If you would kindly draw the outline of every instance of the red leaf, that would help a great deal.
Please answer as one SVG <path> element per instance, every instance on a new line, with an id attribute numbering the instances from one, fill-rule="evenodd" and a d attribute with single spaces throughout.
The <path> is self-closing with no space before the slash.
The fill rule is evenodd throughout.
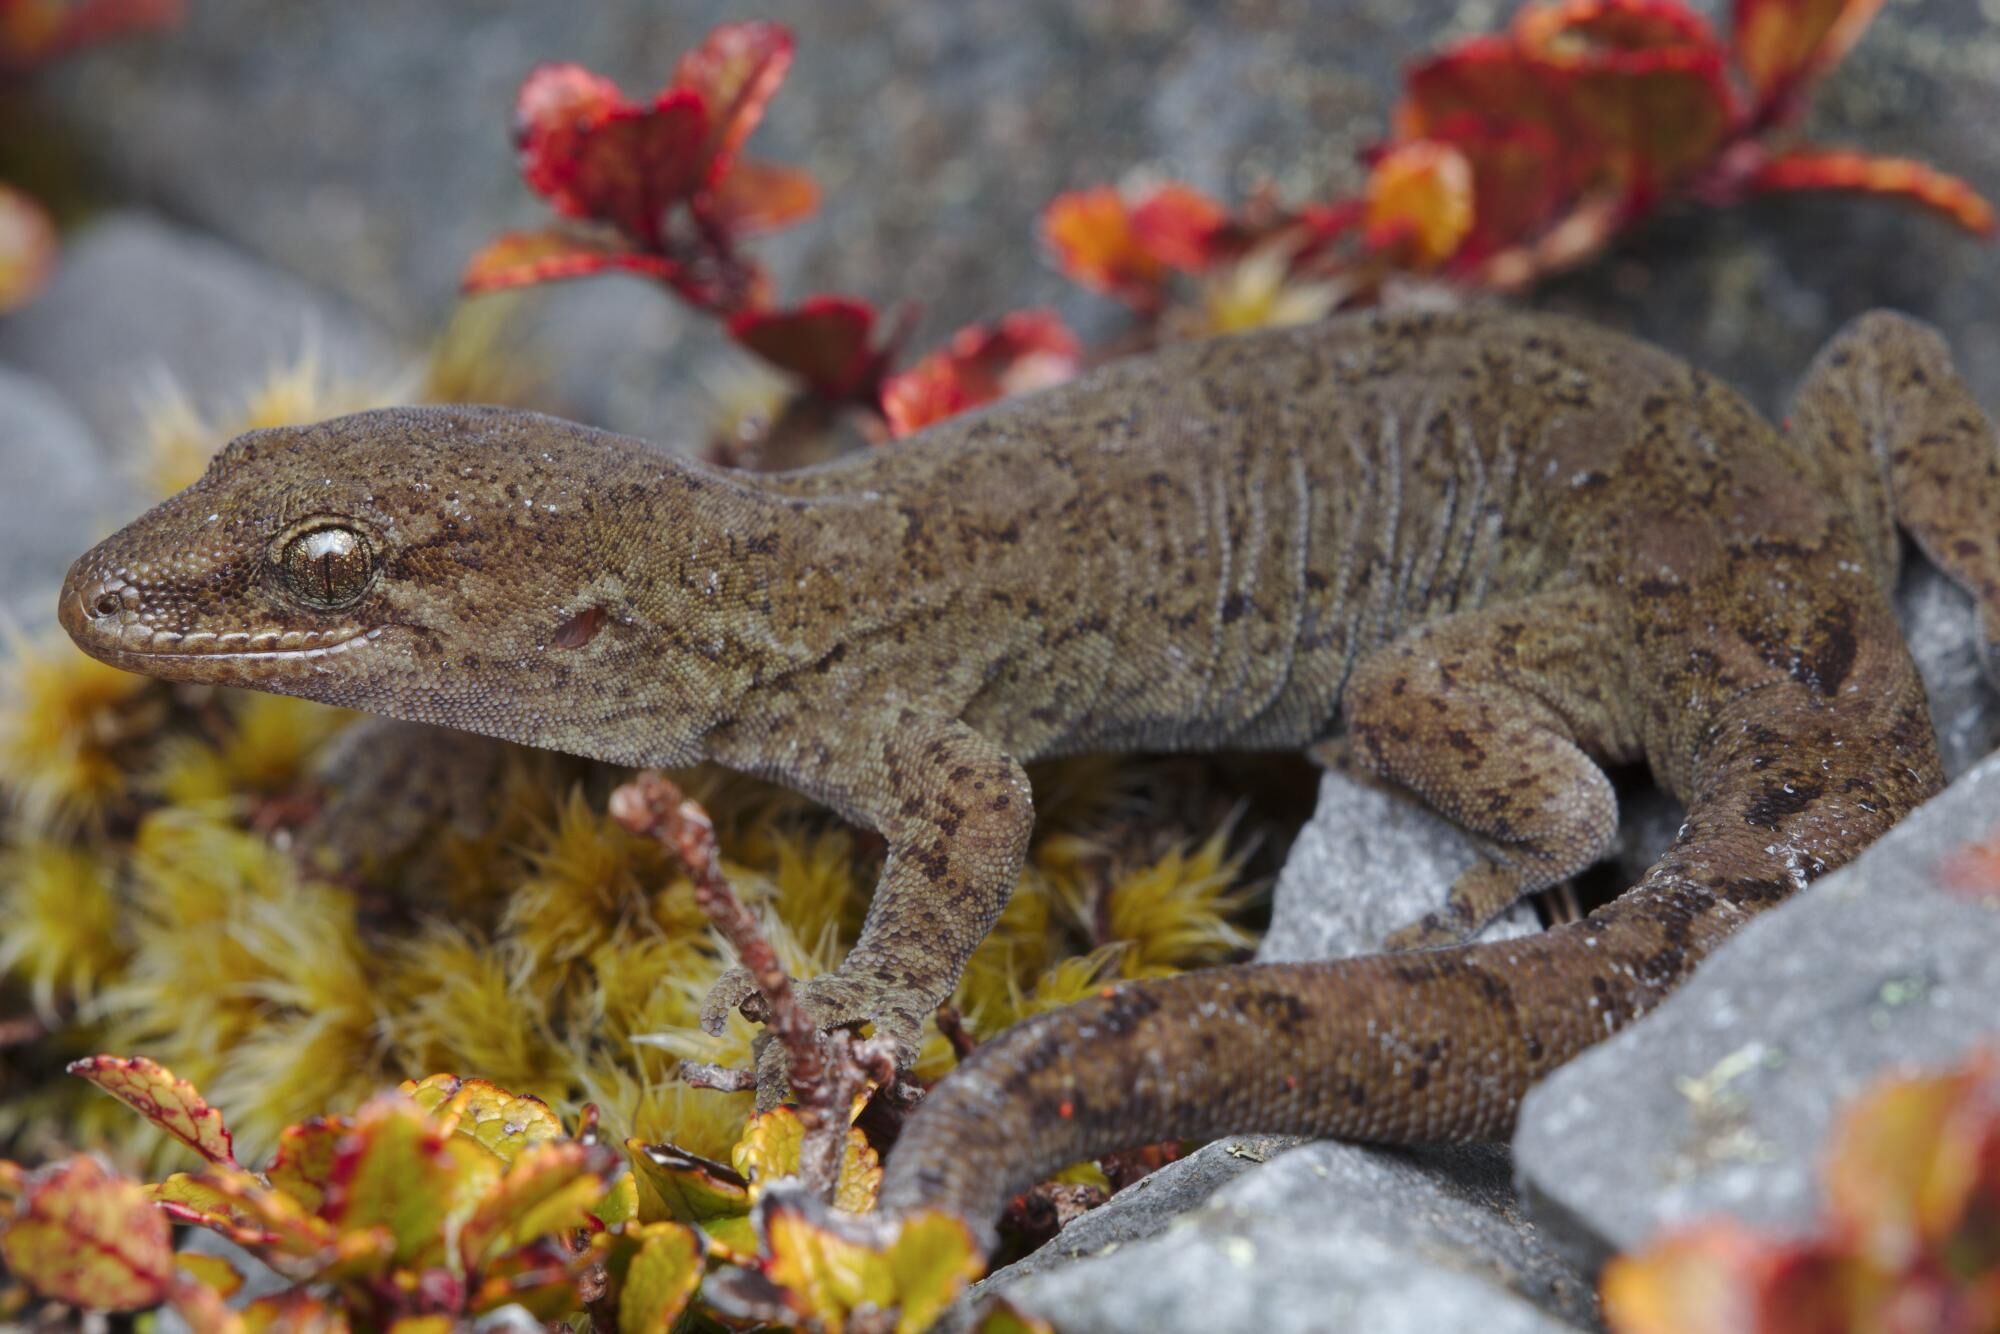
<path id="1" fill-rule="evenodd" d="M 665 257 L 624 249 L 559 230 L 503 233 L 475 255 L 461 277 L 461 291 L 472 294 L 582 277 L 610 271 L 628 271 L 679 286 L 686 280 L 681 266 Z"/>
<path id="2" fill-rule="evenodd" d="M 777 230 L 810 215 L 819 205 L 819 191 L 812 177 L 803 170 L 750 158 L 737 158 L 709 193 L 701 198 L 701 205 L 725 231 L 738 235 Z"/>
<path id="3" fill-rule="evenodd" d="M 563 215 L 611 222 L 636 243 L 653 251 L 662 248 L 665 211 L 704 183 L 708 169 L 709 118 L 700 92 L 669 87 L 649 109 L 627 102 L 614 84 L 577 65 L 546 65 L 534 70 L 521 87 L 516 106 L 516 135 L 523 177 Z"/>
<path id="4" fill-rule="evenodd" d="M 1779 114 L 1786 118 L 1796 110 L 1796 94 L 1842 59 L 1871 22 L 1884 0 L 1735 0 L 1733 34 L 1737 57 L 1761 109 L 1791 101 Z"/>
<path id="5" fill-rule="evenodd" d="M 681 56 L 669 89 L 691 91 L 706 110 L 708 130 L 704 146 L 704 162 L 712 165 L 708 182 L 717 182 L 738 150 L 762 118 L 764 108 L 784 79 L 793 55 L 793 39 L 788 29 L 776 23 L 759 21 L 721 25 L 711 31 L 699 46 Z"/>
<path id="6" fill-rule="evenodd" d="M 1439 136 L 1445 123 L 1463 123 L 1467 118 L 1508 124 L 1539 124 L 1560 135 L 1569 127 L 1563 75 L 1537 64 L 1506 37 L 1482 36 L 1465 41 L 1411 68 L 1405 76 L 1405 95 L 1393 116 L 1394 136 L 1399 141 Z"/>
<path id="7" fill-rule="evenodd" d="M 1072 378 L 1079 368 L 1081 348 L 1076 337 L 1052 310 L 1033 310 L 1011 313 L 993 325 L 972 325 L 956 333 L 944 349 L 930 354 L 907 372 L 890 378 L 882 388 L 881 403 L 893 436 L 900 438 L 952 415 L 1014 393 L 1028 392 Z"/>
<path id="8" fill-rule="evenodd" d="M 1911 159 L 1874 156 L 1856 151 L 1832 149 L 1798 149 L 1770 159 L 1750 177 L 1748 188 L 1755 191 L 1842 190 L 1904 198 L 1941 213 L 1972 233 L 1990 239 L 1996 231 L 1995 209 L 1966 181 Z"/>
<path id="9" fill-rule="evenodd" d="M 867 303 L 850 298 L 821 296 L 810 299 L 797 308 L 781 311 L 753 310 L 737 315 L 728 323 L 731 337 L 775 366 L 802 378 L 816 395 L 834 401 L 874 398 L 887 361 L 887 353 L 870 347 L 877 314 Z"/>
<path id="10" fill-rule="evenodd" d="M 1966 844 L 1945 860 L 1941 869 L 1943 878 L 1948 888 L 1979 896 L 2000 894 L 2000 835 L 1979 842 Z"/>
<path id="11" fill-rule="evenodd" d="M 1722 53 L 1721 43 L 1705 18 L 1674 0 L 1559 0 L 1555 3 L 1525 6 L 1516 17 L 1513 35 L 1522 49 L 1552 63 L 1639 73 L 1649 68 L 1646 57 L 1672 49 L 1697 49 Z"/>
<path id="12" fill-rule="evenodd" d="M 155 1125 L 189 1146 L 210 1163 L 236 1168 L 231 1137 L 220 1114 L 203 1099 L 191 1083 L 149 1059 L 100 1055 L 73 1061 L 67 1071 L 86 1080 L 130 1106 Z"/>
<path id="13" fill-rule="evenodd" d="M 707 128 L 706 113 L 698 96 L 684 89 L 663 93 L 652 109 L 620 108 L 609 113 L 579 143 L 567 184 L 568 193 L 585 209 L 584 215 L 609 221 L 634 242 L 653 251 L 663 248 L 666 210 L 692 194 L 703 181 L 707 166 L 703 151 Z"/>
<path id="14" fill-rule="evenodd" d="M 1714 157 L 1741 118 L 1726 76 L 1726 53 L 1705 20 L 1669 0 L 1566 0 L 1523 9 L 1514 26 L 1515 41 L 1535 60 L 1567 75 L 1568 122 L 1598 145 L 1609 180 L 1640 208 Z"/>
<path id="15" fill-rule="evenodd" d="M 1464 114 L 1441 123 L 1435 138 L 1456 148 L 1470 164 L 1473 181 L 1473 227 L 1453 256 L 1454 266 L 1469 266 L 1503 250 L 1526 243 L 1544 231 L 1557 215 L 1563 192 L 1561 149 L 1554 135 L 1546 126 L 1530 122 L 1495 124 Z"/>
<path id="16" fill-rule="evenodd" d="M 546 198 L 560 212 L 571 217 L 592 217 L 586 204 L 568 188 L 582 143 L 609 114 L 629 106 L 614 83 L 577 64 L 544 64 L 531 71 L 518 90 L 515 112 L 514 133 L 522 175 L 531 188 Z"/>
<path id="17" fill-rule="evenodd" d="M 1135 242 L 1141 249 L 1165 265 L 1188 273 L 1199 273 L 1210 267 L 1218 257 L 1219 242 L 1225 236 L 1230 220 L 1226 209 L 1205 195 L 1184 184 L 1169 182 L 1156 189 L 1130 210 L 1129 226 Z"/>

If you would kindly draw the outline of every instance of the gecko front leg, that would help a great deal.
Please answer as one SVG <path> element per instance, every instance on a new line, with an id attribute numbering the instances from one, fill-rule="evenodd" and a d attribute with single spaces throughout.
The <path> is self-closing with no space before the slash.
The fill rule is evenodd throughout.
<path id="1" fill-rule="evenodd" d="M 904 711 L 890 730 L 838 771 L 847 776 L 840 790 L 819 795 L 884 836 L 889 846 L 887 861 L 858 941 L 836 972 L 804 981 L 797 993 L 821 1030 L 867 1022 L 896 1045 L 901 1066 L 914 1059 L 923 1020 L 949 998 L 970 955 L 1000 915 L 1019 875 L 1033 821 L 1031 789 L 1021 765 L 961 721 Z M 713 988 L 703 1010 L 703 1028 L 718 1034 L 730 1013 L 756 994 L 747 972 L 733 968 Z M 782 1048 L 764 1036 L 759 1047 L 759 1105 L 775 1105 L 785 1089 Z"/>

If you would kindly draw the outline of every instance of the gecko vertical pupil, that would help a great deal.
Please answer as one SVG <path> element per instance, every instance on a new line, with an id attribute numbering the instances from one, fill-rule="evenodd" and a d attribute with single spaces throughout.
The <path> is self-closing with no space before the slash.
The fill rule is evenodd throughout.
<path id="1" fill-rule="evenodd" d="M 356 531 L 335 525 L 302 532 L 287 543 L 282 559 L 282 573 L 289 592 L 300 601 L 315 608 L 335 609 L 357 601 L 368 585 L 372 564 L 368 547 Z"/>

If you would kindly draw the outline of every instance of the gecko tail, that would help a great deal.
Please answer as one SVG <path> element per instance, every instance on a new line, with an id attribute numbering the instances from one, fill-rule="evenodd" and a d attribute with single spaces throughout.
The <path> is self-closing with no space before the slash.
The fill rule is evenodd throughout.
<path id="1" fill-rule="evenodd" d="M 934 1208 L 958 1215 L 992 1248 L 995 1221 L 1012 1195 L 1066 1165 L 1136 1145 L 1233 1133 L 1296 1134 L 1398 1144 L 1490 1140 L 1510 1133 L 1521 1098 L 1534 1081 L 1658 1003 L 1749 912 L 1744 905 L 1657 871 L 1638 887 L 1587 918 L 1536 936 L 1439 950 L 1308 963 L 1243 965 L 1130 983 L 1019 1024 L 979 1048 L 930 1095 L 904 1130 L 886 1166 L 879 1208 L 891 1219 Z"/>

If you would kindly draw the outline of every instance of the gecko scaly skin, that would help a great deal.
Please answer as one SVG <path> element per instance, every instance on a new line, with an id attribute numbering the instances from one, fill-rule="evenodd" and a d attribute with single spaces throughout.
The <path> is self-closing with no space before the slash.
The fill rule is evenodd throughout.
<path id="1" fill-rule="evenodd" d="M 84 649 L 110 663 L 174 679 L 252 686 L 633 765 L 714 761 L 781 780 L 886 837 L 890 856 L 859 942 L 839 969 L 802 992 L 824 1026 L 867 1019 L 907 1048 L 1005 902 L 1033 820 L 1022 760 L 1076 751 L 1303 747 L 1345 730 L 1357 758 L 1467 828 L 1488 854 L 1403 944 L 1445 943 L 1594 860 L 1617 824 L 1604 765 L 1642 760 L 1687 806 L 1686 828 L 1636 888 L 1586 919 L 1535 938 L 1321 964 L 1224 969 L 1123 987 L 992 1040 L 926 1102 L 889 1161 L 884 1208 L 944 1205 L 983 1225 L 1010 1192 L 1050 1168 L 1125 1144 L 1227 1131 L 1294 1131 L 1400 1142 L 1501 1135 L 1530 1082 L 1651 1006 L 1742 921 L 1857 853 L 1940 784 L 1926 702 L 1889 607 L 1900 525 L 1979 600 L 1987 648 L 2000 624 L 2000 449 L 1934 333 L 1891 314 L 1858 320 L 1814 366 L 1782 435 L 1726 387 L 1647 345 L 1553 316 L 1477 313 L 1366 317 L 1163 350 L 816 470 L 768 476 L 729 474 L 546 416 L 474 407 L 389 410 L 241 437 L 195 483 L 77 561 L 62 592 L 61 621 Z M 717 990 L 712 1015 L 749 992 L 735 979 Z"/>

